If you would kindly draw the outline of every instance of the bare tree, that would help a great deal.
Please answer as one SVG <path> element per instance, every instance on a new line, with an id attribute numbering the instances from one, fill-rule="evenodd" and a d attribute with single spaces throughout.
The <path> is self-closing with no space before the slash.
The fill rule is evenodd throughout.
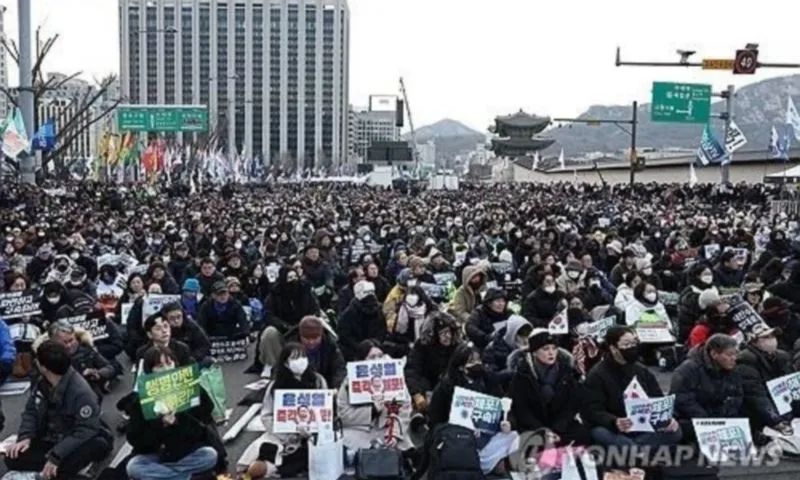
<path id="1" fill-rule="evenodd" d="M 49 164 L 54 161 L 57 176 L 64 174 L 77 159 L 73 158 L 68 164 L 64 161 L 66 155 L 76 140 L 87 132 L 94 125 L 110 115 L 122 101 L 122 98 L 109 99 L 107 93 L 116 80 L 116 75 L 109 75 L 101 79 L 93 79 L 93 84 L 60 97 L 54 92 L 58 92 L 66 85 L 83 73 L 79 72 L 63 76 L 51 76 L 45 79 L 43 64 L 59 37 L 58 33 L 41 41 L 41 26 L 36 31 L 36 55 L 32 69 L 34 105 L 34 127 L 37 131 L 43 119 L 37 119 L 39 105 L 51 102 L 59 102 L 58 113 L 55 117 L 56 135 L 54 146 L 51 150 L 42 153 L 42 171 L 46 171 Z M 14 40 L 3 36 L 0 40 L 0 45 L 19 66 L 19 50 Z M 5 95 L 14 107 L 19 107 L 17 89 L 0 88 L 0 92 Z M 18 162 L 6 157 L 5 161 L 15 168 L 19 168 Z"/>

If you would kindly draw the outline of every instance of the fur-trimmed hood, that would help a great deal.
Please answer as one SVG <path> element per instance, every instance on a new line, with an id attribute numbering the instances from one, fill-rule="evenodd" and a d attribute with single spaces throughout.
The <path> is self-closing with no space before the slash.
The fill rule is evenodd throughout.
<path id="1" fill-rule="evenodd" d="M 81 344 L 94 348 L 93 338 L 90 332 L 83 329 L 75 329 L 74 332 L 77 340 Z M 49 336 L 46 332 L 35 339 L 31 347 L 33 352 L 37 351 L 39 346 L 49 339 Z"/>

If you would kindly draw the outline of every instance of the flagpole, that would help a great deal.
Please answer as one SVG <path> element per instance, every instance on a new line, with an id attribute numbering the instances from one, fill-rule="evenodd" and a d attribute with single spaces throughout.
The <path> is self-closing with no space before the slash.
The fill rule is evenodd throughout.
<path id="1" fill-rule="evenodd" d="M 23 117 L 27 139 L 34 134 L 34 100 L 32 80 L 31 8 L 31 0 L 18 0 L 19 58 L 19 90 L 20 110 Z M 36 159 L 35 155 L 23 152 L 20 158 L 20 170 L 22 182 L 28 184 L 36 184 Z"/>

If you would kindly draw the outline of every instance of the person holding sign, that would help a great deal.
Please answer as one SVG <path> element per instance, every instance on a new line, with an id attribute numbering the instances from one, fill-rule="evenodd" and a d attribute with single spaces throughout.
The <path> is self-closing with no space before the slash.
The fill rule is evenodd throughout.
<path id="1" fill-rule="evenodd" d="M 369 387 L 372 397 L 370 404 L 351 404 L 350 391 L 350 381 L 344 381 L 337 394 L 338 411 L 343 427 L 343 439 L 345 446 L 353 450 L 368 448 L 376 441 L 401 450 L 407 450 L 413 447 L 408 435 L 408 431 L 412 409 L 409 401 L 397 402 L 399 412 L 390 414 L 389 408 L 382 392 L 383 388 L 382 377 L 375 376 L 370 380 Z M 355 361 L 383 359 L 387 357 L 375 341 L 366 340 L 357 344 Z M 406 390 L 405 398 L 410 398 Z"/>
<path id="2" fill-rule="evenodd" d="M 46 480 L 56 479 L 71 480 L 90 463 L 100 461 L 107 457 L 112 450 L 113 442 L 110 431 L 106 428 L 100 418 L 101 409 L 95 394 L 80 374 L 71 367 L 71 360 L 66 347 L 54 340 L 47 340 L 37 349 L 37 359 L 40 375 L 33 387 L 23 412 L 16 443 L 7 448 L 5 463 L 8 471 L 37 471 Z"/>
<path id="3" fill-rule="evenodd" d="M 456 386 L 475 392 L 497 397 L 503 397 L 502 389 L 491 379 L 481 362 L 479 350 L 468 344 L 461 344 L 454 352 L 444 376 L 434 390 L 428 412 L 429 422 L 432 428 L 450 421 L 451 409 Z M 492 435 L 483 432 L 478 428 L 475 432 L 478 442 L 480 462 L 482 470 L 487 474 L 493 470 L 500 474 L 504 473 L 503 460 L 516 451 L 518 447 L 519 435 L 512 431 L 510 422 L 502 419 L 496 434 Z M 482 417 L 477 422 L 474 418 L 472 423 L 481 423 Z M 494 425 L 486 425 L 488 429 Z"/>
<path id="4" fill-rule="evenodd" d="M 134 456 L 129 461 L 126 468 L 127 474 L 131 479 L 178 478 L 191 478 L 193 474 L 208 473 L 218 464 L 218 453 L 209 443 L 209 429 L 213 428 L 214 423 L 212 417 L 213 403 L 204 390 L 200 388 L 200 402 L 187 410 L 177 413 L 166 407 L 160 410 L 157 402 L 155 409 L 159 417 L 151 420 L 145 418 L 142 405 L 142 392 L 134 392 L 124 408 L 130 419 L 126 429 L 126 439 L 132 448 Z M 143 373 L 147 374 L 174 371 L 178 366 L 178 359 L 168 347 L 153 346 L 143 354 Z"/>
<path id="5" fill-rule="evenodd" d="M 691 329 L 687 343 L 690 348 L 695 348 L 703 346 L 709 337 L 715 334 L 720 334 L 735 335 L 739 332 L 728 311 L 730 307 L 727 303 L 723 301 L 716 289 L 706 289 L 698 297 L 698 303 L 703 313 L 699 318 L 697 324 Z"/>
<path id="6" fill-rule="evenodd" d="M 663 397 L 664 395 L 653 373 L 639 362 L 639 343 L 632 328 L 623 326 L 612 326 L 607 330 L 604 345 L 606 349 L 605 356 L 588 374 L 585 383 L 587 400 L 582 413 L 582 418 L 590 430 L 590 434 L 594 442 L 604 446 L 657 446 L 678 444 L 682 437 L 681 429 L 677 421 L 673 419 L 664 430 L 652 433 L 630 433 L 634 423 L 627 415 L 624 403 L 627 388 L 633 383 L 641 386 L 641 394 L 650 398 Z"/>
<path id="7" fill-rule="evenodd" d="M 508 307 L 507 300 L 507 296 L 504 290 L 497 288 L 491 288 L 486 291 L 480 305 L 470 315 L 466 325 L 466 332 L 468 337 L 478 348 L 483 349 L 488 345 L 492 338 L 492 334 L 506 324 L 513 312 Z"/>
<path id="8" fill-rule="evenodd" d="M 541 445 L 563 446 L 573 443 L 580 445 L 589 445 L 590 441 L 588 429 L 575 419 L 580 410 L 583 388 L 580 383 L 581 375 L 575 368 L 573 356 L 565 350 L 558 347 L 558 339 L 546 329 L 534 329 L 527 339 L 528 346 L 524 355 L 524 359 L 513 373 L 509 393 L 512 400 L 511 412 L 515 430 L 522 432 L 534 432 L 542 437 Z"/>

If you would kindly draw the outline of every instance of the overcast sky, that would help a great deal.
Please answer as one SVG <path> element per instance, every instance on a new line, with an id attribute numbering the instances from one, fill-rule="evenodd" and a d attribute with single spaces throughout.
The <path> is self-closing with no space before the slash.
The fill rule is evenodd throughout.
<path id="1" fill-rule="evenodd" d="M 755 3 L 743 0 L 565 0 L 544 2 L 529 0 L 349 0 L 351 15 L 350 103 L 364 106 L 372 93 L 397 93 L 398 76 L 404 75 L 415 124 L 421 126 L 449 116 L 483 132 L 495 115 L 510 113 L 522 108 L 530 112 L 558 117 L 578 115 L 592 104 L 618 104 L 648 100 L 652 80 L 710 83 L 719 89 L 730 83 L 740 85 L 763 78 L 794 73 L 790 70 L 764 70 L 755 76 L 733 76 L 730 72 L 622 67 L 614 67 L 615 46 L 622 46 L 623 60 L 674 60 L 676 48 L 698 50 L 697 58 L 729 58 L 747 42 L 760 42 L 762 62 L 800 62 L 800 2 L 789 0 L 761 0 Z M 79 70 L 98 76 L 119 71 L 119 53 L 117 0 L 32 0 L 35 24 L 42 25 L 45 33 L 60 33 L 60 40 L 45 64 L 47 70 L 70 72 Z M 11 37 L 17 38 L 16 0 L 0 0 L 7 7 L 5 32 Z M 10 85 L 18 83 L 16 69 L 11 65 Z"/>

